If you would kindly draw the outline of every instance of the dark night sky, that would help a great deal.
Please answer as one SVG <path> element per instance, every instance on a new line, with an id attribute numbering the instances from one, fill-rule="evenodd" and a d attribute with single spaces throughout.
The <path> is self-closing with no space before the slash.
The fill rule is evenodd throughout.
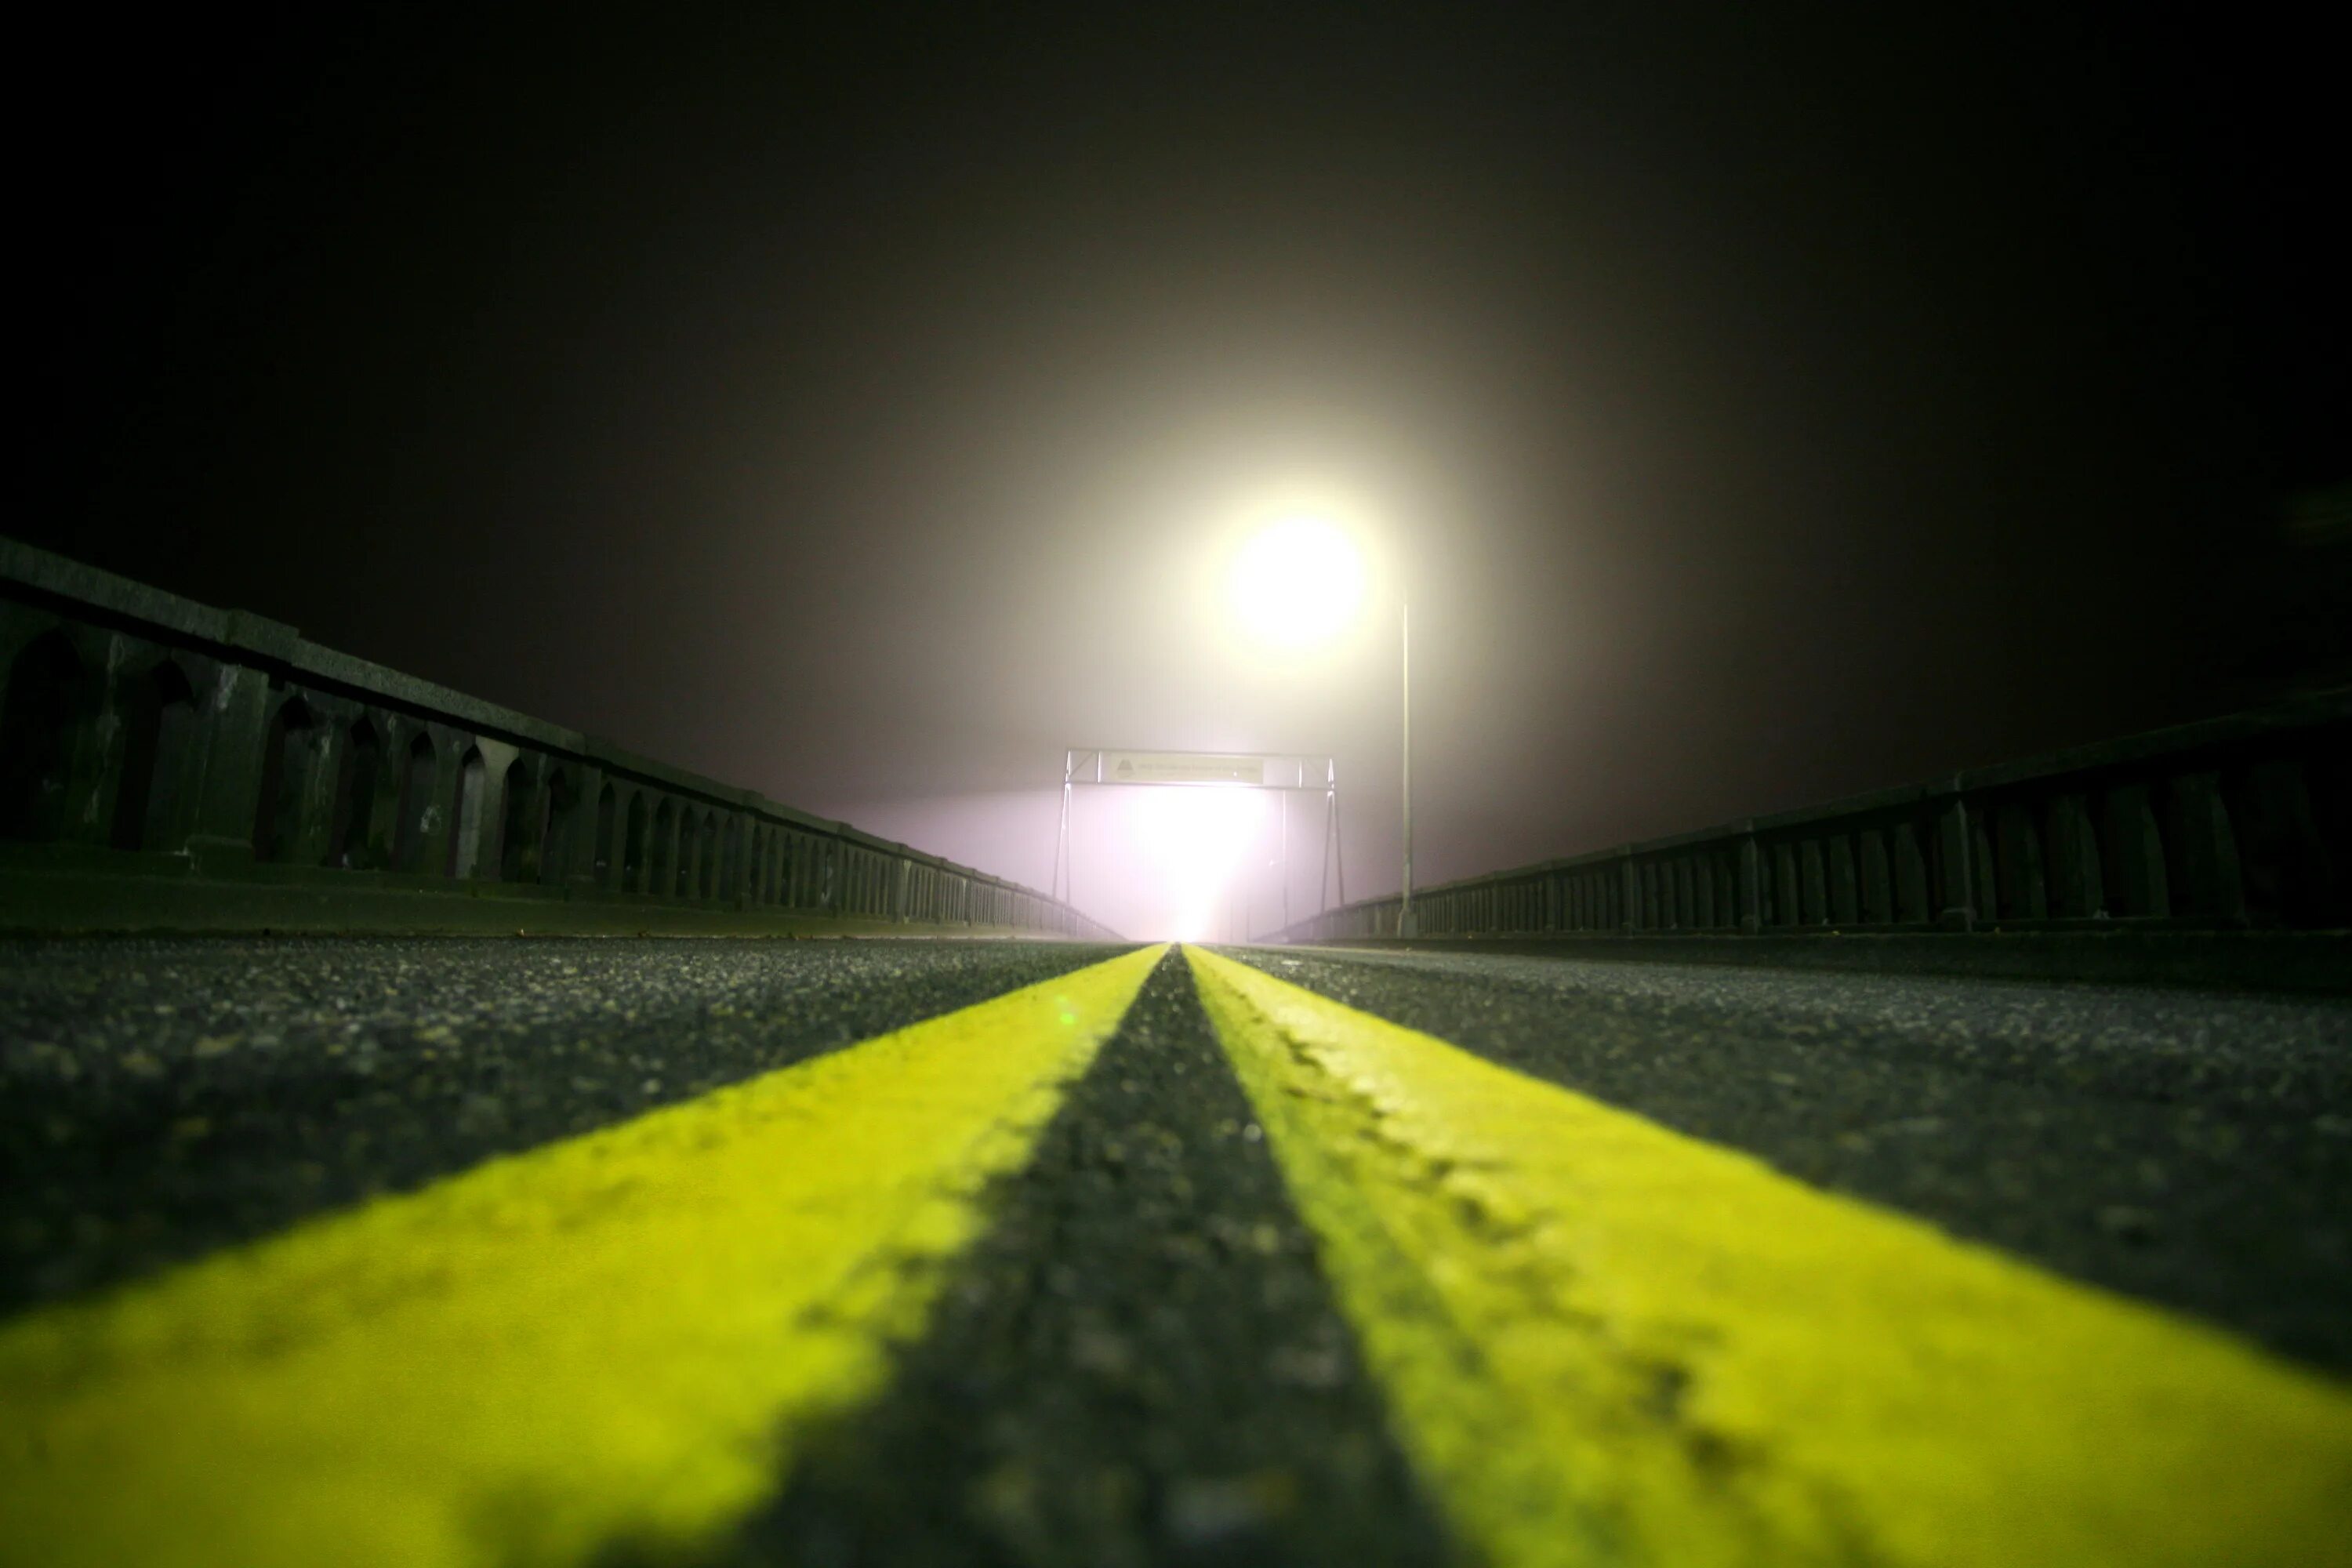
<path id="1" fill-rule="evenodd" d="M 1301 480 L 1346 489 L 1415 599 L 1424 880 L 1686 827 L 2216 710 L 2308 671 L 2274 596 L 2310 577 L 2280 524 L 2285 497 L 2352 476 L 2351 320 L 2323 215 L 2346 195 L 2342 100 L 2321 40 L 2257 9 L 1575 6 L 1405 12 L 1291 5 L 1045 12 L 639 8 L 626 25 L 337 5 L 138 25 L 108 14 L 22 48 L 48 96 L 16 139 L 37 420 L 10 532 L 132 576 L 289 621 L 320 640 L 1042 885 L 1052 847 L 1048 784 L 1070 742 L 1336 751 L 1350 781 L 1351 892 L 1393 888 L 1395 700 L 1389 647 L 1367 634 L 1309 670 L 1254 667 L 1205 628 L 1199 588 L 1246 497 Z"/>

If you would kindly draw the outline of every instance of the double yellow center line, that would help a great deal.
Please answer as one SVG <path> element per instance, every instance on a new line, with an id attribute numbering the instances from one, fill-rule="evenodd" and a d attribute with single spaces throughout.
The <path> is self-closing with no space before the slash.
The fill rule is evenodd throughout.
<path id="1" fill-rule="evenodd" d="M 1140 951 L 580 1138 L 494 1162 L 418 1192 L 328 1217 L 98 1302 L 37 1313 L 0 1331 L 0 1561 L 50 1564 L 355 1565 L 580 1564 L 619 1544 L 663 1557 L 718 1534 L 776 1488 L 799 1428 L 872 1396 L 887 1373 L 887 1341 L 919 1332 L 941 1269 L 982 1223 L 975 1199 L 992 1177 L 1022 1166 L 1062 1095 L 1114 1030 L 1163 949 Z"/>
<path id="2" fill-rule="evenodd" d="M 1201 999 L 1252 1101 L 1408 1450 L 1472 1554 L 1494 1563 L 2303 1563 L 2344 1560 L 2352 1533 L 2352 1397 L 2215 1331 L 2060 1279 L 1354 1011 L 1227 960 L 1187 949 Z M 987 1184 L 1025 1163 L 1045 1122 L 1121 1019 L 1164 950 L 1153 948 L 292 1231 L 101 1299 L 36 1312 L 0 1329 L 0 1563 L 577 1565 L 615 1550 L 691 1557 L 773 1492 L 814 1425 L 873 1398 L 887 1381 L 889 1343 L 921 1332 L 947 1263 L 981 1230 Z"/>
<path id="3" fill-rule="evenodd" d="M 1204 1005 L 1258 1114 L 1407 1446 L 1457 1527 L 1497 1563 L 2306 1564 L 2352 1560 L 2352 1398 L 2227 1336 L 2055 1277 L 1896 1215 L 1808 1188 L 1758 1162 L 1517 1073 L 1197 949 L 1186 949 Z"/>

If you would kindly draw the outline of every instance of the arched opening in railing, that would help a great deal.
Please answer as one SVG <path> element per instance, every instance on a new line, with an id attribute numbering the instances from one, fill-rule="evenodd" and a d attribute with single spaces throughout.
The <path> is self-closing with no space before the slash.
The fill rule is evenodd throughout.
<path id="1" fill-rule="evenodd" d="M 551 771 L 545 794 L 545 813 L 539 879 L 547 886 L 561 885 L 568 872 L 581 805 L 578 787 L 570 771 L 560 766 Z"/>
<path id="2" fill-rule="evenodd" d="M 371 840 L 373 833 L 375 807 L 381 786 L 382 742 L 374 722 L 364 717 L 352 723 L 346 731 L 340 762 L 335 796 L 335 814 L 331 828 L 327 863 L 337 868 L 380 869 L 384 862 Z"/>
<path id="3" fill-rule="evenodd" d="M 2224 774 L 2223 792 L 2238 847 L 2247 910 L 2252 919 L 2263 922 L 2317 927 L 2352 914 L 2352 879 L 2342 860 L 2348 846 L 2331 840 L 2326 774 L 2330 759 L 2323 753 L 2300 758 L 2284 754 L 2259 757 Z M 2334 811 L 2352 817 L 2352 802 L 2335 800 Z M 2352 756 L 2335 759 L 2342 774 L 2352 774 Z M 2352 788 L 2352 776 L 2338 778 L 2337 789 Z"/>
<path id="4" fill-rule="evenodd" d="M 676 889 L 678 832 L 678 812 L 673 800 L 664 796 L 654 815 L 648 890 L 656 896 L 667 898 L 674 896 Z"/>
<path id="5" fill-rule="evenodd" d="M 268 729 L 253 842 L 257 859 L 289 863 L 298 856 L 309 814 L 309 800 L 316 760 L 319 728 L 315 715 L 300 695 L 293 693 L 278 704 Z"/>
<path id="6" fill-rule="evenodd" d="M 645 793 L 641 790 L 632 790 L 626 812 L 622 862 L 623 887 L 629 891 L 635 892 L 643 889 L 646 851 L 647 813 Z"/>
<path id="7" fill-rule="evenodd" d="M 37 841 L 54 840 L 71 837 L 75 773 L 87 765 L 100 700 L 97 679 L 63 633 L 51 630 L 34 639 L 19 652 L 10 667 L 5 699 L 0 699 L 0 837 Z"/>
<path id="8" fill-rule="evenodd" d="M 697 883 L 701 840 L 699 813 L 690 806 L 681 809 L 679 816 L 677 859 L 677 873 L 674 883 L 665 890 L 668 896 L 680 899 L 692 898 Z"/>
<path id="9" fill-rule="evenodd" d="M 509 763 L 505 774 L 500 843 L 500 879 L 509 883 L 523 883 L 536 880 L 539 865 L 539 846 L 536 841 L 538 795 L 532 759 L 519 755 Z"/>
<path id="10" fill-rule="evenodd" d="M 395 824 L 394 860 L 396 868 L 406 873 L 424 870 L 427 842 L 436 816 L 434 787 L 436 762 L 436 751 L 429 735 L 419 731 L 407 748 L 401 781 Z"/>
<path id="11" fill-rule="evenodd" d="M 459 765 L 453 804 L 449 858 L 449 875 L 457 879 L 471 879 L 479 876 L 484 858 L 482 842 L 487 789 L 487 767 L 478 746 L 468 746 Z"/>
<path id="12" fill-rule="evenodd" d="M 122 706 L 124 729 L 122 760 L 118 780 L 112 840 L 116 847 L 130 849 L 168 849 L 177 847 L 185 830 L 175 819 L 183 782 L 194 749 L 197 721 L 193 685 L 177 661 L 166 658 L 125 683 Z"/>
<path id="13" fill-rule="evenodd" d="M 607 781 L 600 792 L 595 817 L 593 872 L 598 888 L 608 889 L 613 885 L 614 858 L 614 837 L 617 813 L 617 794 L 614 786 Z"/>

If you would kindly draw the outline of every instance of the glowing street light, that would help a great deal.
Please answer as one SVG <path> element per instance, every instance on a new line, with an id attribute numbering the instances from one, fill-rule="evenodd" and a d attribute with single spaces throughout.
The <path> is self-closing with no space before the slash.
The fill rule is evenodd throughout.
<path id="1" fill-rule="evenodd" d="M 1285 516 L 1251 535 L 1234 558 L 1229 581 L 1234 612 L 1244 630 L 1261 642 L 1284 650 L 1301 651 L 1329 641 L 1352 621 L 1362 597 L 1365 574 L 1362 558 L 1347 533 L 1330 520 L 1311 514 Z"/>
<path id="2" fill-rule="evenodd" d="M 1285 651 L 1302 651 L 1330 640 L 1351 622 L 1363 596 L 1365 574 L 1361 555 L 1345 530 L 1321 514 L 1304 512 L 1284 516 L 1248 538 L 1234 559 L 1228 583 L 1233 611 L 1243 627 L 1260 641 Z M 1412 905 L 1412 831 L 1411 805 L 1410 648 L 1409 605 L 1400 595 L 1401 679 L 1402 692 L 1402 787 L 1403 845 L 1399 936 L 1418 935 Z"/>

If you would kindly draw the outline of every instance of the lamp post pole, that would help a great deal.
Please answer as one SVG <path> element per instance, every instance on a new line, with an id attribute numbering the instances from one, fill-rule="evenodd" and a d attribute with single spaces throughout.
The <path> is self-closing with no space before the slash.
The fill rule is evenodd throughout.
<path id="1" fill-rule="evenodd" d="M 1409 602 L 1401 602 L 1401 668 L 1402 696 L 1402 896 L 1397 935 L 1402 939 L 1418 936 L 1418 925 L 1413 908 L 1412 784 L 1410 620 Z"/>

